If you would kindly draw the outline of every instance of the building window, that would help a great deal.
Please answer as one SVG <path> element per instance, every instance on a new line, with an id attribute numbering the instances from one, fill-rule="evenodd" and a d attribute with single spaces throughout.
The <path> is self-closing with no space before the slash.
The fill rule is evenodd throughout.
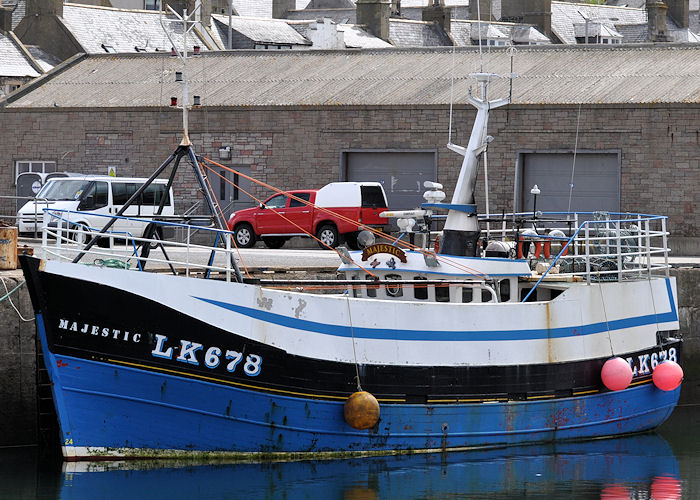
<path id="1" fill-rule="evenodd" d="M 47 173 L 56 172 L 56 161 L 17 161 L 16 166 L 15 181 L 19 175 L 19 174 L 27 172 L 42 173 Z"/>
<path id="2" fill-rule="evenodd" d="M 267 44 L 257 44 L 253 47 L 257 50 L 291 50 L 293 46 L 289 45 L 285 45 Z"/>
<path id="3" fill-rule="evenodd" d="M 144 0 L 144 9 L 147 10 L 157 10 L 157 5 L 158 5 L 156 0 Z"/>

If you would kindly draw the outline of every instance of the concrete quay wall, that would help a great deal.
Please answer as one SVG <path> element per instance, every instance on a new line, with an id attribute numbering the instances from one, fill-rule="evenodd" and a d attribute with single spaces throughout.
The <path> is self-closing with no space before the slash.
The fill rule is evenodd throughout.
<path id="1" fill-rule="evenodd" d="M 37 357 L 38 350 L 35 323 L 21 318 L 30 319 L 34 316 L 26 286 L 21 286 L 14 294 L 0 302 L 0 380 L 4 382 L 0 386 L 0 427 L 6 430 L 0 437 L 0 446 L 38 445 L 47 441 L 46 433 L 55 429 L 55 423 L 46 422 L 54 416 L 46 412 L 48 391 L 47 387 L 40 378 L 41 357 Z M 679 300 L 680 335 L 684 340 L 683 366 L 685 375 L 681 396 L 681 405 L 700 404 L 700 267 L 674 267 L 671 272 L 677 279 Z M 9 292 L 24 281 L 20 271 L 4 271 L 0 276 Z M 0 295 L 6 294 L 5 288 L 0 285 Z"/>

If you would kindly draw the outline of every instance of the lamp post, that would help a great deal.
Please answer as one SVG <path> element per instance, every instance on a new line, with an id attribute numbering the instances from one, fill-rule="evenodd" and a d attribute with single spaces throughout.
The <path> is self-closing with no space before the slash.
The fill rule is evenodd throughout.
<path id="1" fill-rule="evenodd" d="M 530 193 L 534 196 L 533 203 L 533 219 L 537 218 L 536 217 L 536 205 L 537 195 L 539 195 L 541 191 L 540 190 L 537 185 L 536 183 L 530 191 Z"/>

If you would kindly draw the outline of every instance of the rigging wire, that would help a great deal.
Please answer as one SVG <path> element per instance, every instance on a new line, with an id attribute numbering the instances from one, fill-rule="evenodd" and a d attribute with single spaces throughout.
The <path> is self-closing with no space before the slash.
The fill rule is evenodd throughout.
<path id="1" fill-rule="evenodd" d="M 356 349 L 356 343 L 354 335 L 354 329 L 352 323 L 350 303 L 349 298 L 349 294 L 346 294 L 346 300 L 348 311 L 348 317 L 351 334 L 352 340 L 353 352 L 356 375 L 357 388 L 358 392 L 362 391 L 359 372 Z"/>
<path id="2" fill-rule="evenodd" d="M 426 251 L 419 247 L 410 243 L 391 236 L 383 232 L 362 224 L 355 220 L 341 215 L 326 208 L 317 206 L 310 202 L 294 195 L 258 180 L 232 168 L 227 167 L 207 158 L 203 158 L 204 160 L 236 174 L 275 192 L 279 194 L 284 194 L 289 197 L 306 205 L 333 216 L 341 220 L 355 225 L 375 234 L 392 242 L 392 244 L 404 246 L 404 247 L 426 255 L 432 256 L 444 263 L 448 264 L 471 275 L 484 278 L 488 276 L 467 266 L 452 260 L 443 256 L 439 256 L 433 252 Z M 246 194 L 258 203 L 262 203 L 260 200 L 234 183 L 230 180 L 225 178 L 212 169 L 211 170 L 217 175 Z M 297 226 L 302 231 L 318 241 L 316 237 Z"/>
<path id="3" fill-rule="evenodd" d="M 338 254 L 342 258 L 343 256 L 341 252 L 323 242 L 314 235 L 307 232 L 300 226 L 296 223 L 283 215 L 270 206 L 268 209 L 281 218 L 298 229 L 302 232 L 307 234 L 315 240 Z M 210 167 L 205 165 L 205 167 L 216 175 L 218 175 L 224 182 L 228 182 L 235 186 L 233 182 L 223 176 Z M 262 203 L 262 200 L 255 197 L 250 193 L 237 186 L 238 188 L 258 203 Z M 376 275 L 370 271 L 356 263 L 355 264 L 371 276 L 376 277 Z M 301 200 L 290 193 L 289 193 L 286 194 L 294 199 Z M 280 194 L 284 194 L 285 192 L 279 190 Z M 227 168 L 222 165 L 220 166 L 223 168 Z"/>
<path id="4" fill-rule="evenodd" d="M 162 100 L 163 95 L 163 91 L 165 70 L 165 61 L 166 57 L 161 56 L 161 60 L 160 83 L 160 93 L 159 97 L 158 106 L 159 110 L 158 115 L 159 126 L 162 128 L 163 117 L 164 111 L 163 98 Z"/>
<path id="5" fill-rule="evenodd" d="M 476 0 L 477 6 L 477 16 L 478 26 L 479 48 L 480 70 L 481 73 L 483 73 L 483 67 L 482 44 L 481 25 L 480 4 L 480 0 Z"/>
<path id="6" fill-rule="evenodd" d="M 393 243 L 426 255 L 432 256 L 440 261 L 474 276 L 485 278 L 487 275 L 467 266 L 453 260 L 425 250 L 421 248 L 380 231 L 362 224 L 355 220 L 343 216 L 324 207 L 320 207 L 306 200 L 254 178 L 234 169 L 216 162 L 208 158 L 204 157 L 204 161 L 236 174 L 257 184 L 273 191 L 279 194 L 283 194 L 297 201 L 331 215 L 345 222 L 351 223 L 365 230 L 388 240 Z M 226 182 L 236 187 L 258 203 L 263 202 L 250 193 L 223 176 L 210 167 L 204 166 L 213 172 Z M 317 238 L 290 221 L 290 223 L 319 242 Z M 277 214 L 281 217 L 286 219 L 283 215 Z M 371 272 L 367 271 L 370 275 L 374 276 Z M 333 250 L 340 254 L 337 250 Z"/>
<path id="7" fill-rule="evenodd" d="M 606 328 L 607 330 L 609 343 L 611 351 L 611 356 L 615 356 L 615 352 L 613 346 L 611 336 L 607 312 L 606 310 L 602 284 L 600 276 L 600 272 L 598 272 L 598 281 L 600 293 L 601 302 L 605 320 Z"/>
<path id="8" fill-rule="evenodd" d="M 202 173 L 209 189 L 214 194 L 214 190 L 209 180 L 209 176 L 204 173 L 204 169 L 206 169 L 216 173 L 215 170 L 211 169 L 202 162 L 199 162 L 199 165 L 202 170 Z M 235 238 L 231 238 L 240 260 L 242 264 L 247 277 L 251 279 L 251 274 L 250 274 L 240 253 L 240 250 L 235 240 Z M 214 196 L 212 198 L 218 211 L 222 218 L 222 220 L 226 220 L 225 216 L 219 202 L 218 197 Z"/>
<path id="9" fill-rule="evenodd" d="M 454 43 L 452 53 L 452 67 L 451 74 L 450 97 L 449 117 L 448 140 L 448 144 L 452 144 L 451 138 L 452 136 L 453 109 L 454 93 L 454 82 L 455 60 L 455 53 L 456 45 Z"/>

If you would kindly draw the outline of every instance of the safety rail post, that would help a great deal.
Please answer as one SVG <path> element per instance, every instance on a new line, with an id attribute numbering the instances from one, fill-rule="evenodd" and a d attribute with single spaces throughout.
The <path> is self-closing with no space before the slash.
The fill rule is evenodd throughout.
<path id="1" fill-rule="evenodd" d="M 590 257 L 590 226 L 588 220 L 584 223 L 585 225 L 585 239 L 584 243 L 585 247 L 586 276 L 587 282 L 590 286 L 591 282 L 591 278 Z"/>
<path id="2" fill-rule="evenodd" d="M 649 219 L 645 219 L 645 238 L 646 246 L 647 268 L 647 279 L 651 278 L 651 244 L 650 227 L 650 223 Z"/>
<path id="3" fill-rule="evenodd" d="M 580 227 L 578 221 L 578 212 L 574 213 L 574 227 L 578 228 Z M 578 244 L 577 246 L 575 239 L 574 242 L 574 249 L 573 256 L 577 256 L 579 255 L 579 251 Z"/>
<path id="4" fill-rule="evenodd" d="M 615 224 L 616 235 L 617 243 L 616 245 L 617 249 L 617 257 L 618 277 L 618 281 L 622 281 L 623 277 L 622 260 L 622 256 L 621 233 L 621 223 L 618 219 Z"/>
<path id="5" fill-rule="evenodd" d="M 643 241 L 643 233 L 642 226 L 643 220 L 638 214 L 637 225 L 638 230 L 637 235 L 637 246 L 638 244 L 637 253 L 637 259 L 638 257 L 637 266 L 638 270 L 637 277 L 641 278 L 643 271 L 643 254 L 642 254 L 644 246 Z"/>
<path id="6" fill-rule="evenodd" d="M 665 276 L 669 278 L 670 274 L 668 256 L 668 246 L 667 239 L 666 222 L 666 218 L 662 216 L 661 220 L 662 232 L 662 237 L 664 256 Z"/>
<path id="7" fill-rule="evenodd" d="M 229 282 L 231 281 L 231 260 L 233 256 L 231 252 L 231 232 L 225 233 L 226 251 L 226 281 Z"/>
<path id="8" fill-rule="evenodd" d="M 34 229 L 33 233 L 35 239 L 37 236 L 38 216 L 38 202 L 36 198 L 34 200 L 34 220 L 33 218 L 34 225 Z"/>
<path id="9" fill-rule="evenodd" d="M 187 226 L 186 245 L 186 271 L 185 273 L 186 277 L 189 277 L 190 271 L 190 242 L 191 226 Z"/>
<path id="10" fill-rule="evenodd" d="M 42 259 L 46 261 L 48 254 L 47 255 L 48 234 L 48 220 L 49 216 L 48 212 L 44 212 L 43 216 L 42 243 Z"/>
<path id="11" fill-rule="evenodd" d="M 62 257 L 63 230 L 63 216 L 57 218 L 57 223 L 56 242 L 57 256 Z"/>

